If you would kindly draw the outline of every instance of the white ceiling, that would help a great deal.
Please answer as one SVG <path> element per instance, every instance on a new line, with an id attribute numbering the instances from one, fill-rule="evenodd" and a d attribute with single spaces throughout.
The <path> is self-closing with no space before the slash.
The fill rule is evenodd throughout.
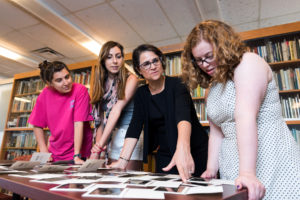
<path id="1" fill-rule="evenodd" d="M 61 61 L 69 64 L 94 59 L 98 57 L 81 46 L 76 41 L 86 37 L 91 38 L 101 44 L 109 40 L 119 41 L 125 48 L 126 53 L 131 52 L 133 48 L 142 43 L 149 43 L 159 46 L 164 46 L 183 42 L 193 27 L 202 20 L 209 19 L 217 19 L 225 21 L 235 27 L 237 31 L 244 31 L 281 24 L 300 21 L 300 5 L 299 0 L 0 0 L 0 45 L 16 52 L 38 63 L 46 59 L 33 53 L 33 50 L 45 47 L 49 47 L 65 56 Z M 37 69 L 35 65 L 29 66 L 0 56 L 0 78 L 11 78 L 14 74 Z M 56 13 L 57 16 L 49 15 L 48 10 Z M 35 13 L 29 10 L 35 8 Z M 65 25 L 67 20 L 70 25 Z"/>

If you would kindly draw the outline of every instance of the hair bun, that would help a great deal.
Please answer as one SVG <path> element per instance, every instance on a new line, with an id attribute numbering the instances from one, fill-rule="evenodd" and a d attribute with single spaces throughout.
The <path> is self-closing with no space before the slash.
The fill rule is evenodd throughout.
<path id="1" fill-rule="evenodd" d="M 39 64 L 39 68 L 41 69 L 45 69 L 47 67 L 48 63 L 48 62 L 49 61 L 45 60 Z"/>

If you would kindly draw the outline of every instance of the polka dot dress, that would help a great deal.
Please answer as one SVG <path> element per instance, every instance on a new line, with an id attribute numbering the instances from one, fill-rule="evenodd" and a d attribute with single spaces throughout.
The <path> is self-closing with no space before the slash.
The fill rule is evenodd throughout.
<path id="1" fill-rule="evenodd" d="M 279 200 L 300 200 L 300 150 L 281 115 L 281 107 L 278 92 L 275 81 L 273 79 L 268 85 L 265 97 L 261 105 L 257 119 L 258 133 L 258 153 L 256 167 L 257 176 L 266 188 L 266 194 L 264 200 L 274 199 Z M 207 101 L 207 112 L 209 117 L 216 125 L 220 127 L 225 137 L 222 142 L 221 150 L 219 154 L 219 166 L 220 174 L 222 179 L 235 180 L 239 173 L 239 161 L 237 145 L 236 132 L 234 117 L 235 103 L 235 87 L 233 81 L 229 81 L 224 85 L 220 83 L 214 84 L 210 90 Z"/>

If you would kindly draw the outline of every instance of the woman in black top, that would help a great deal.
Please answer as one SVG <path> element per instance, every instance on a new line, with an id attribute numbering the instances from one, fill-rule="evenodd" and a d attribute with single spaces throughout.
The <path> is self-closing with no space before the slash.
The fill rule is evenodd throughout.
<path id="1" fill-rule="evenodd" d="M 179 78 L 164 76 L 165 64 L 165 57 L 159 49 L 151 45 L 143 44 L 136 48 L 133 53 L 133 63 L 135 72 L 149 83 L 137 89 L 134 99 L 134 107 L 133 116 L 127 132 L 125 142 L 119 160 L 108 167 L 119 168 L 125 168 L 142 130 L 144 127 L 144 145 L 143 156 L 144 162 L 147 162 L 147 155 L 157 148 L 156 161 L 156 172 L 179 173 L 184 182 L 192 175 L 199 176 L 206 170 L 208 136 L 199 122 L 190 94 L 186 87 Z"/>

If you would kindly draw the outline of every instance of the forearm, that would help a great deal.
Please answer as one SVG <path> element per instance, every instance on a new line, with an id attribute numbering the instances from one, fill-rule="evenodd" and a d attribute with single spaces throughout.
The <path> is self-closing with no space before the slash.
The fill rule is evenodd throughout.
<path id="1" fill-rule="evenodd" d="M 39 127 L 36 127 L 36 125 L 33 129 L 36 139 L 37 142 L 39 146 L 40 152 L 48 152 L 47 144 L 46 143 L 43 129 Z"/>
<path id="2" fill-rule="evenodd" d="M 109 138 L 112 132 L 115 127 L 120 116 L 120 111 L 115 109 L 113 109 L 110 113 L 106 125 L 104 129 L 101 137 L 100 140 L 97 140 L 99 145 L 100 146 L 102 147 L 106 145 Z"/>
<path id="3" fill-rule="evenodd" d="M 211 133 L 209 137 L 208 152 L 207 169 L 213 170 L 213 171 L 217 172 L 219 166 L 218 163 L 218 155 L 220 150 L 221 144 L 223 138 L 216 134 L 212 133 Z"/>
<path id="4" fill-rule="evenodd" d="M 84 122 L 75 122 L 74 125 L 74 155 L 77 154 L 79 154 L 81 150 L 83 138 L 83 128 Z"/>
<path id="5" fill-rule="evenodd" d="M 177 144 L 176 148 L 184 148 L 188 150 L 190 153 L 190 144 L 191 130 L 191 126 L 190 122 L 186 121 L 180 121 L 177 126 L 178 130 L 178 137 Z"/>
<path id="6" fill-rule="evenodd" d="M 238 145 L 239 157 L 239 164 L 240 162 L 239 168 L 240 174 L 246 173 L 250 173 L 251 174 L 256 175 L 256 170 L 257 148 L 257 133 L 256 118 L 249 119 L 249 117 L 246 118 L 240 117 L 236 121 L 237 141 Z"/>
<path id="7" fill-rule="evenodd" d="M 130 160 L 132 153 L 136 145 L 138 140 L 135 138 L 125 138 L 124 143 L 122 150 L 120 154 L 120 157 L 126 159 L 126 160 Z"/>

